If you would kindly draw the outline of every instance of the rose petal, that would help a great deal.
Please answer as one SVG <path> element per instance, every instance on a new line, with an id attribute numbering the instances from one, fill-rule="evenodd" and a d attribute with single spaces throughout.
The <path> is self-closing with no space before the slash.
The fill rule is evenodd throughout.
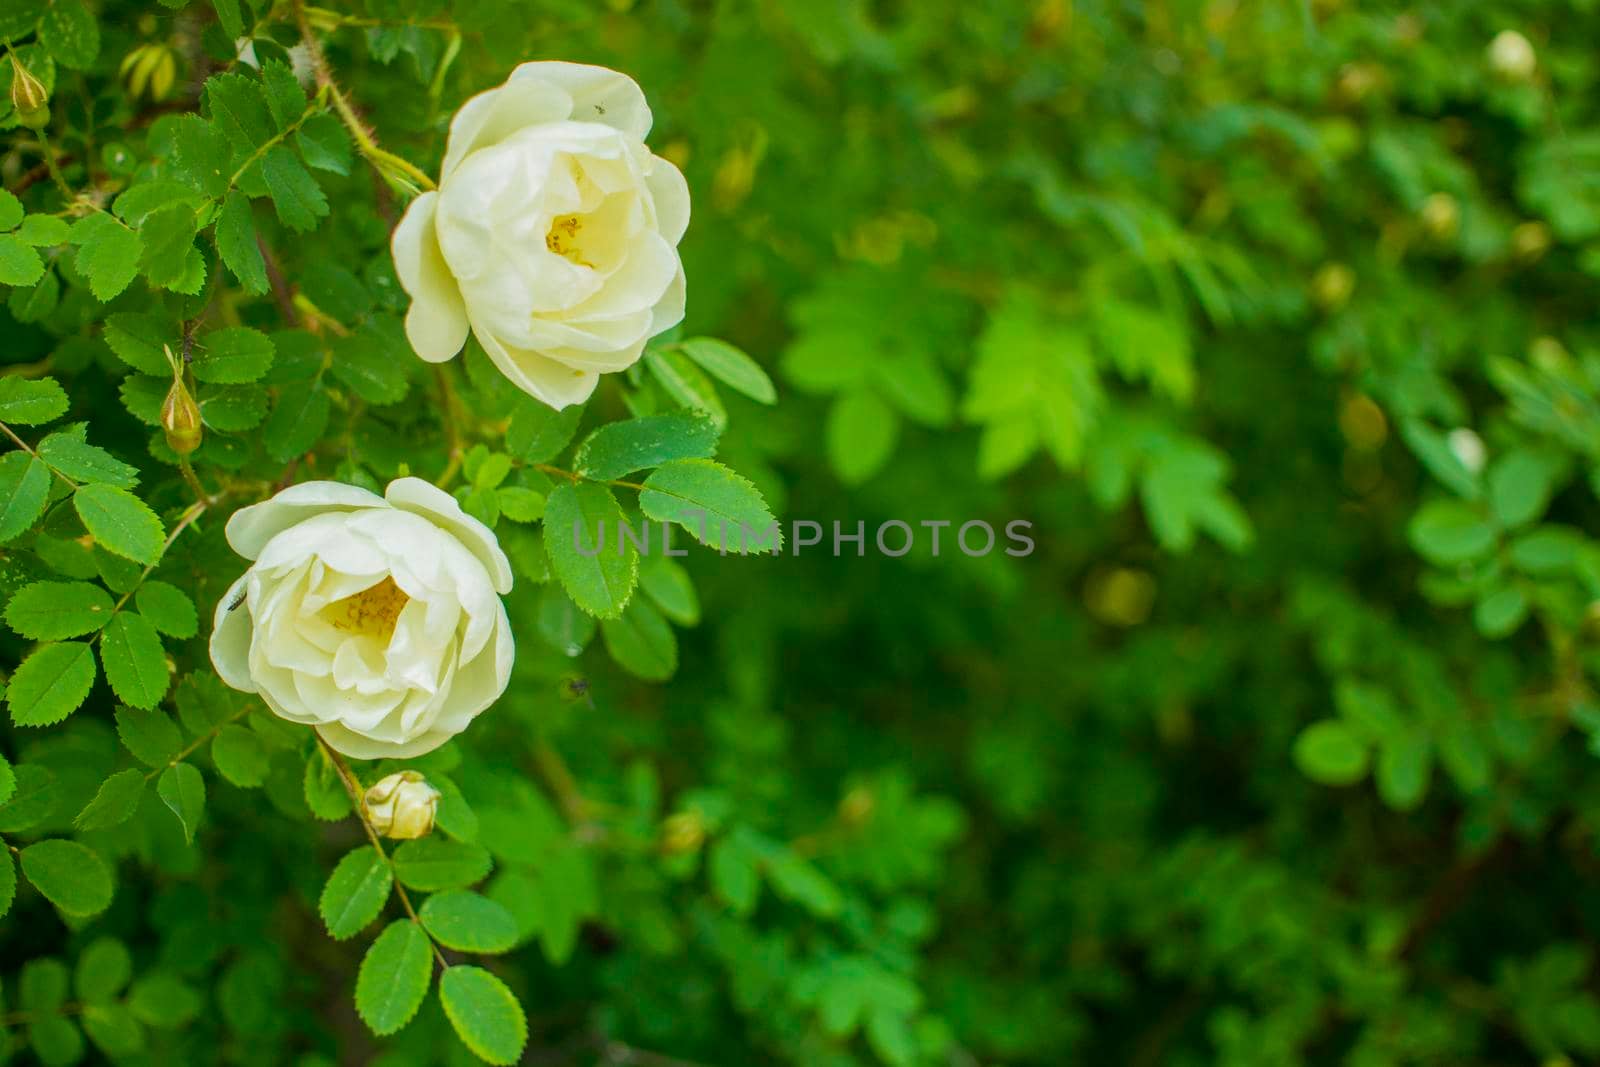
<path id="1" fill-rule="evenodd" d="M 257 692 L 257 687 L 249 670 L 249 659 L 252 636 L 252 620 L 248 609 L 241 599 L 249 577 L 248 571 L 232 584 L 217 605 L 209 649 L 212 662 L 223 681 L 231 687 L 246 692 Z"/>
<path id="2" fill-rule="evenodd" d="M 382 498 L 359 487 L 331 481 L 310 481 L 291 486 L 268 500 L 239 510 L 228 521 L 225 532 L 228 542 L 244 559 L 255 560 L 268 542 L 279 533 L 309 517 L 323 512 L 387 506 Z"/>
<path id="3" fill-rule="evenodd" d="M 511 73 L 507 85 L 529 82 L 540 82 L 562 88 L 573 102 L 569 118 L 575 121 L 603 123 L 642 141 L 652 125 L 652 116 L 643 92 L 633 79 L 619 72 L 603 67 L 558 61 L 541 61 L 522 64 Z"/>
<path id="4" fill-rule="evenodd" d="M 495 591 L 503 595 L 512 590 L 513 574 L 508 560 L 492 531 L 480 521 L 464 512 L 454 497 L 426 481 L 413 477 L 404 477 L 391 482 L 385 491 L 385 497 L 394 508 L 417 514 L 437 524 L 455 536 L 483 565 L 490 577 Z"/>
<path id="5" fill-rule="evenodd" d="M 509 348 L 492 333 L 481 328 L 475 321 L 474 332 L 491 360 L 512 383 L 530 395 L 558 411 L 572 405 L 584 403 L 592 395 L 600 376 L 594 371 L 581 371 L 563 365 L 533 351 Z"/>
<path id="6" fill-rule="evenodd" d="M 444 362 L 454 357 L 464 344 L 469 330 L 466 310 L 459 287 L 442 254 L 435 227 L 438 192 L 428 191 L 412 202 L 392 235 L 391 250 L 397 275 L 402 287 L 413 299 L 405 321 L 408 339 L 418 355 L 429 362 Z"/>

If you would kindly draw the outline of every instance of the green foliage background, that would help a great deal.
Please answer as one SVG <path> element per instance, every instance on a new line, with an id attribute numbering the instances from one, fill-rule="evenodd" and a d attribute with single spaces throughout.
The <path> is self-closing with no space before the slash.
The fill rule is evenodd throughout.
<path id="1" fill-rule="evenodd" d="M 0 736 L 0 1058 L 46 1063 L 433 1064 L 707 1064 L 1558 1065 L 1600 1057 L 1595 957 L 1597 642 L 1600 353 L 1592 309 L 1600 259 L 1600 124 L 1592 0 L 1412 4 L 1327 2 L 747 3 L 369 0 L 363 5 L 3 0 L 0 87 L 23 65 L 49 93 L 49 123 L 36 133 L 2 104 L 0 282 L 7 286 L 0 396 L 0 570 L 8 715 Z M 474 344 L 439 376 L 409 354 L 387 241 L 417 169 L 435 172 L 453 109 L 532 57 L 604 63 L 637 78 L 656 112 L 651 147 L 682 165 L 693 192 L 687 323 L 577 411 L 556 416 L 508 388 Z M 377 486 L 403 472 L 442 481 L 497 531 L 515 563 L 513 688 L 468 733 L 415 765 L 447 793 L 435 836 L 378 857 L 313 739 L 214 678 L 204 645 L 215 600 L 244 567 L 221 538 L 227 513 L 310 476 Z M 627 604 L 549 566 L 543 508 L 641 506 L 573 450 L 597 427 L 682 410 L 670 439 L 748 513 L 824 521 L 1032 520 L 1032 556 L 915 552 L 649 559 Z M 187 358 L 206 427 L 194 464 L 203 510 L 158 427 L 171 372 L 162 345 Z M 309 32 L 354 112 L 304 73 Z M 364 786 L 395 767 L 357 763 Z"/>

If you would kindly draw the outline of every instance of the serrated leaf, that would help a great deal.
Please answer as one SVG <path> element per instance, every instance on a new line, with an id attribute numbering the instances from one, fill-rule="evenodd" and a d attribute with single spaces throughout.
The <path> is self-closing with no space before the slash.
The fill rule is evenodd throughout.
<path id="1" fill-rule="evenodd" d="M 178 763 L 164 771 L 158 781 L 157 791 L 161 799 L 180 821 L 186 842 L 192 842 L 204 811 L 206 798 L 204 781 L 199 771 L 189 763 Z"/>
<path id="2" fill-rule="evenodd" d="M 182 747 L 182 736 L 178 727 L 167 713 L 158 709 L 147 711 L 126 707 L 119 707 L 115 714 L 118 735 L 124 746 L 139 761 L 152 768 L 164 768 Z"/>
<path id="3" fill-rule="evenodd" d="M 262 84 L 253 78 L 234 73 L 223 73 L 209 77 L 204 86 L 205 98 L 214 121 L 236 149 L 249 153 L 269 142 L 275 131 Z"/>
<path id="4" fill-rule="evenodd" d="M 97 853 L 76 842 L 64 840 L 45 840 L 22 849 L 20 858 L 23 874 L 34 887 L 61 911 L 69 915 L 83 917 L 96 915 L 110 905 L 113 890 L 110 870 Z"/>
<path id="5" fill-rule="evenodd" d="M 8 424 L 29 426 L 47 423 L 66 413 L 69 403 L 66 393 L 55 379 L 49 377 L 32 380 L 14 376 L 0 378 L 0 421 Z"/>
<path id="6" fill-rule="evenodd" d="M 13 723 L 19 726 L 44 726 L 60 722 L 82 705 L 92 687 L 96 674 L 94 655 L 89 645 L 81 641 L 38 646 L 22 663 L 9 680 L 6 696 Z"/>
<path id="7" fill-rule="evenodd" d="M 116 998 L 127 985 L 133 974 L 133 961 L 128 949 L 122 942 L 112 937 L 101 937 L 94 941 L 80 954 L 75 969 L 74 986 L 80 999 L 88 1004 L 103 1004 Z"/>
<path id="8" fill-rule="evenodd" d="M 631 596 L 637 579 L 638 557 L 634 546 L 622 538 L 623 511 L 608 488 L 591 482 L 558 485 L 547 498 L 544 520 L 546 549 L 553 571 L 574 602 L 587 613 L 603 618 L 618 617 Z"/>
<path id="9" fill-rule="evenodd" d="M 11 231 L 24 221 L 25 210 L 24 206 L 19 198 L 8 190 L 0 189 L 0 231 Z"/>
<path id="10" fill-rule="evenodd" d="M 106 829 L 124 823 L 135 814 L 143 795 L 146 782 L 144 772 L 130 768 L 112 775 L 101 784 L 95 795 L 74 819 L 74 827 L 80 830 Z"/>
<path id="11" fill-rule="evenodd" d="M 311 116 L 295 132 L 295 142 L 305 163 L 312 168 L 348 176 L 353 160 L 353 148 L 342 123 L 332 115 L 325 112 Z"/>
<path id="12" fill-rule="evenodd" d="M 0 918 L 4 918 L 9 911 L 14 901 L 17 887 L 17 873 L 9 850 L 0 849 Z"/>
<path id="13" fill-rule="evenodd" d="M 0 543 L 10 541 L 31 527 L 43 513 L 48 498 L 52 476 L 43 462 L 22 452 L 10 452 L 0 457 Z"/>
<path id="14" fill-rule="evenodd" d="M 330 935 L 336 940 L 344 940 L 356 935 L 378 917 L 391 894 L 394 878 L 390 865 L 374 847 L 361 846 L 346 854 L 335 867 L 325 885 L 319 901 L 319 911 Z"/>
<path id="15" fill-rule="evenodd" d="M 37 247 L 57 246 L 67 242 L 70 234 L 70 223 L 53 215 L 31 214 L 24 218 L 20 226 L 15 232 L 18 239 L 30 245 Z"/>
<path id="16" fill-rule="evenodd" d="M 171 160 L 173 176 L 214 198 L 220 198 L 228 192 L 231 174 L 230 161 L 232 153 L 227 137 L 217 125 L 195 114 L 184 114 L 175 119 L 172 128 L 174 151 Z"/>
<path id="17" fill-rule="evenodd" d="M 269 150 L 261 160 L 261 173 L 280 221 L 291 230 L 303 232 L 315 229 L 318 218 L 327 215 L 329 210 L 326 198 L 317 182 L 288 148 L 280 145 Z"/>
<path id="18" fill-rule="evenodd" d="M 665 616 L 682 626 L 695 626 L 700 621 L 701 609 L 695 589 L 687 571 L 674 560 L 661 553 L 651 553 L 642 560 L 639 575 L 640 585 Z"/>
<path id="19" fill-rule="evenodd" d="M 419 916 L 424 927 L 441 944 L 460 951 L 492 954 L 509 951 L 518 942 L 518 926 L 512 914 L 499 904 L 474 892 L 463 890 L 453 890 L 434 894 L 427 899 L 419 910 Z"/>
<path id="20" fill-rule="evenodd" d="M 583 476 L 598 480 L 616 479 L 632 472 L 652 468 L 673 460 L 711 457 L 715 452 L 721 430 L 707 417 L 695 414 L 668 414 L 651 416 L 606 424 L 595 430 L 583 441 L 574 457 L 574 470 Z"/>
<path id="21" fill-rule="evenodd" d="M 782 534 L 759 492 L 752 484 L 731 470 L 711 460 L 697 459 L 667 462 L 645 479 L 639 498 L 641 511 L 652 519 L 680 524 L 702 543 L 719 550 L 740 553 L 781 549 Z"/>
<path id="22" fill-rule="evenodd" d="M 479 967 L 456 965 L 445 971 L 440 980 L 440 997 L 445 1013 L 457 1035 L 472 1052 L 487 1063 L 498 1065 L 512 1065 L 519 1060 L 527 1039 L 527 1025 L 521 1005 L 501 980 Z"/>
<path id="23" fill-rule="evenodd" d="M 0 754 L 0 806 L 8 803 L 17 792 L 17 780 L 14 770 L 4 756 Z"/>
<path id="24" fill-rule="evenodd" d="M 104 449 L 86 442 L 82 437 L 83 427 L 75 427 L 47 435 L 40 443 L 37 450 L 39 457 L 57 472 L 77 482 L 106 484 L 126 489 L 136 486 L 139 480 L 138 469 L 123 462 Z"/>
<path id="25" fill-rule="evenodd" d="M 48 769 L 36 764 L 23 763 L 14 768 L 16 786 L 13 795 L 0 806 L 0 833 L 15 833 L 29 830 L 43 822 L 54 814 L 60 799 L 60 791 L 54 775 Z"/>
<path id="26" fill-rule="evenodd" d="M 370 404 L 386 405 L 404 400 L 409 388 L 407 373 L 409 361 L 395 358 L 395 353 L 409 351 L 400 322 L 391 316 L 374 316 L 349 336 L 340 338 L 333 345 L 332 374 Z"/>
<path id="27" fill-rule="evenodd" d="M 142 564 L 153 565 L 160 559 L 165 535 L 160 521 L 152 510 L 141 500 L 124 490 L 109 485 L 88 485 L 80 488 L 74 493 L 74 507 L 85 527 L 98 543 L 108 551 Z"/>
<path id="28" fill-rule="evenodd" d="M 197 341 L 192 367 L 195 376 L 199 381 L 216 384 L 239 384 L 257 381 L 267 373 L 272 364 L 275 352 L 272 341 L 264 333 L 248 327 L 224 327 L 204 335 Z"/>
<path id="29" fill-rule="evenodd" d="M 277 402 L 265 423 L 262 434 L 268 454 L 278 462 L 285 462 L 311 449 L 321 437 L 326 428 L 331 410 L 330 400 L 318 381 L 286 385 L 280 389 Z"/>
<path id="30" fill-rule="evenodd" d="M 170 681 L 165 653 L 158 633 L 149 620 L 138 614 L 122 612 L 114 617 L 104 630 L 101 642 L 101 659 L 109 683 L 118 697 L 132 707 L 143 709 L 154 708 L 165 694 Z"/>
<path id="31" fill-rule="evenodd" d="M 51 641 L 80 636 L 100 629 L 112 616 L 113 602 L 104 589 L 91 583 L 42 581 L 29 584 L 15 594 L 5 607 L 5 618 L 8 625 L 22 635 L 37 640 Z"/>
<path id="32" fill-rule="evenodd" d="M 259 735 L 239 724 L 227 724 L 220 727 L 212 744 L 211 754 L 218 772 L 233 785 L 242 788 L 256 788 L 266 780 L 270 757 Z"/>
<path id="33" fill-rule="evenodd" d="M 246 291 L 257 294 L 267 293 L 269 286 L 264 257 L 258 244 L 253 215 L 248 198 L 242 193 L 236 190 L 229 193 L 217 221 L 215 234 L 218 251 L 224 264 L 234 275 Z"/>
<path id="34" fill-rule="evenodd" d="M 143 242 L 139 234 L 108 214 L 102 212 L 86 216 L 72 225 L 69 240 L 79 248 L 76 260 L 76 269 L 89 280 L 91 292 L 101 302 L 109 301 L 126 289 L 137 274 L 144 248 Z"/>
<path id="35" fill-rule="evenodd" d="M 307 104 L 305 93 L 289 66 L 281 61 L 268 59 L 260 68 L 269 110 L 279 130 L 288 130 L 305 112 Z"/>
<path id="36" fill-rule="evenodd" d="M 139 612 L 161 633 L 180 639 L 193 638 L 198 631 L 198 619 L 195 607 L 187 594 L 168 583 L 153 580 L 142 583 L 135 595 L 135 602 Z"/>
<path id="37" fill-rule="evenodd" d="M 13 235 L 0 233 L 0 284 L 15 286 L 31 286 L 38 282 L 44 273 L 44 263 L 36 250 Z"/>
<path id="38" fill-rule="evenodd" d="M 899 416 L 870 389 L 856 389 L 839 396 L 830 408 L 825 428 L 825 437 L 830 464 L 845 484 L 851 486 L 862 484 L 882 469 L 893 453 L 898 436 Z"/>
<path id="39" fill-rule="evenodd" d="M 235 40 L 244 34 L 245 26 L 240 6 L 240 0 L 213 0 L 213 7 L 217 14 L 219 23 L 230 40 Z"/>
<path id="40" fill-rule="evenodd" d="M 569 406 L 558 412 L 533 398 L 524 396 L 519 398 L 512 410 L 512 416 L 505 435 L 505 448 L 508 453 L 529 463 L 547 462 L 559 454 L 572 440 L 583 412 L 582 406 Z"/>
<path id="41" fill-rule="evenodd" d="M 427 892 L 465 888 L 485 877 L 493 866 L 489 852 L 475 845 L 429 837 L 403 843 L 393 854 L 394 871 L 400 882 L 409 888 Z"/>
<path id="42" fill-rule="evenodd" d="M 176 326 L 170 321 L 146 314 L 122 312 L 108 316 L 105 326 L 105 340 L 114 353 L 130 366 L 144 374 L 166 378 L 161 392 L 170 384 L 172 371 L 163 349 L 169 348 L 175 353 L 179 351 L 181 341 Z"/>
<path id="43" fill-rule="evenodd" d="M 408 919 L 401 919 L 389 924 L 368 950 L 358 973 L 355 996 L 357 1014 L 376 1035 L 384 1036 L 397 1032 L 413 1018 L 425 998 L 432 980 L 433 960 L 427 935 L 419 926 Z"/>

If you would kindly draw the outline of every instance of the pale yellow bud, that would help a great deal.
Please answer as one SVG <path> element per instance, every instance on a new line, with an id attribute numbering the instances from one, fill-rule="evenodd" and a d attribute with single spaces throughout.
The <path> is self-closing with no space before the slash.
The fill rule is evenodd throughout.
<path id="1" fill-rule="evenodd" d="M 11 89 L 11 101 L 19 123 L 25 127 L 36 130 L 44 128 L 49 121 L 48 93 L 41 81 L 28 70 L 17 57 L 12 55 L 13 79 Z"/>
<path id="2" fill-rule="evenodd" d="M 193 453 L 202 443 L 203 435 L 201 412 L 196 402 L 184 384 L 181 376 L 176 376 L 160 410 L 161 424 L 169 447 L 180 457 Z"/>
<path id="3" fill-rule="evenodd" d="M 1488 50 L 1488 57 L 1491 68 L 1499 76 L 1509 81 L 1525 81 L 1534 75 L 1537 65 L 1537 56 L 1532 45 L 1525 36 L 1513 30 L 1504 30 L 1491 41 Z"/>
<path id="4" fill-rule="evenodd" d="M 433 830 L 439 800 L 442 794 L 427 782 L 422 773 L 407 770 L 395 773 L 382 779 L 366 791 L 362 799 L 363 812 L 375 831 L 382 836 L 404 840 L 422 838 Z"/>

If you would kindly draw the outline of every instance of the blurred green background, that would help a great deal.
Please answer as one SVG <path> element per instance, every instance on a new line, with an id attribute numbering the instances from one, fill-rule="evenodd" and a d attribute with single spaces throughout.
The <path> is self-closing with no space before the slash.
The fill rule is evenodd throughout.
<path id="1" fill-rule="evenodd" d="M 444 769 L 471 797 L 491 852 L 511 863 L 491 884 L 534 938 L 496 966 L 529 1009 L 528 1064 L 743 1065 L 1568 1065 L 1600 1058 L 1596 869 L 1600 546 L 1591 536 L 1600 488 L 1600 114 L 1593 0 L 1384 3 L 1192 1 L 575 3 L 373 1 L 316 15 L 330 60 L 385 147 L 433 170 L 453 108 L 532 57 L 603 63 L 635 76 L 654 107 L 653 150 L 681 164 L 693 192 L 686 333 L 727 337 L 773 373 L 781 398 L 771 410 L 730 395 L 721 458 L 756 482 L 783 520 L 1031 520 L 1037 548 L 1028 558 L 929 553 L 686 559 L 699 596 L 668 682 L 637 681 L 602 636 L 519 577 L 519 664 L 512 691 Z M 349 1007 L 358 952 L 326 938 L 312 906 L 326 872 L 357 830 L 294 820 L 299 761 L 263 794 L 217 788 L 199 854 L 141 820 L 134 845 L 152 871 L 100 921 L 199 997 L 187 1027 L 151 1038 L 148 1063 L 469 1063 L 434 1002 L 396 1039 L 372 1040 Z M 163 115 L 192 109 L 218 49 L 212 10 L 104 3 L 95 65 L 55 75 L 67 151 L 163 158 Z M 334 213 L 311 238 L 273 237 L 287 275 L 322 304 L 333 262 L 394 308 L 385 241 L 398 205 L 361 167 L 327 180 Z M 383 478 L 417 457 L 422 399 L 353 436 L 321 473 Z M 78 946 L 35 897 L 4 919 L 3 970 Z M 95 434 L 145 443 L 106 382 L 84 375 Z M 9 362 L 43 359 L 61 344 L 63 319 L 7 323 Z M 15 743 L 70 779 L 104 735 Z M 214 595 L 238 570 L 215 527 L 187 565 Z M 270 58 L 297 38 L 283 10 L 256 9 L 257 54 Z M 509 402 L 475 372 L 469 402 L 492 426 Z M 622 390 L 601 387 L 585 419 L 624 417 Z M 153 46 L 159 56 L 132 89 L 123 57 Z M 2 170 L 13 189 L 35 160 L 14 150 Z"/>

